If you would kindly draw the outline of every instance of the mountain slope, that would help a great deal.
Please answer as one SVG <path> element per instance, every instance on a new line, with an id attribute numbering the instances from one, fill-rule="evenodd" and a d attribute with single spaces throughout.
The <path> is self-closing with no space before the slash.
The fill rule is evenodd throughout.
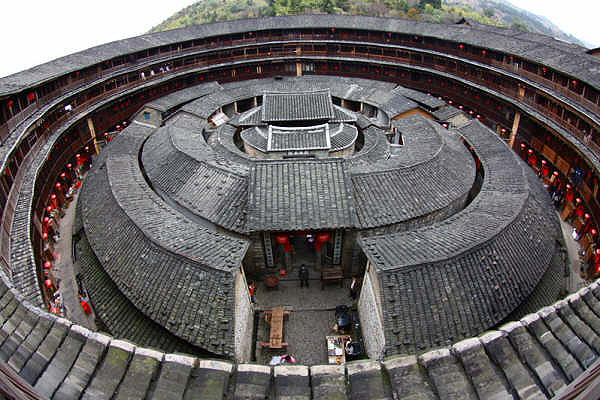
<path id="1" fill-rule="evenodd" d="M 424 21 L 443 23 L 453 23 L 463 17 L 484 24 L 514 28 L 543 34 L 584 46 L 577 38 L 562 31 L 547 19 L 516 7 L 504 0 L 444 0 L 444 4 L 439 0 L 203 0 L 184 8 L 150 30 L 150 33 L 184 27 L 196 24 L 268 16 L 310 13 L 350 14 L 407 18 Z"/>

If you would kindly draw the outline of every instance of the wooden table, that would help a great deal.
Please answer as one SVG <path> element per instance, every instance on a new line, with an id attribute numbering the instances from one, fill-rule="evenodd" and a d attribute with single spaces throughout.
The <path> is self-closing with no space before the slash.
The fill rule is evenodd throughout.
<path id="1" fill-rule="evenodd" d="M 325 283 L 334 282 L 339 282 L 341 287 L 343 287 L 343 273 L 342 269 L 338 267 L 339 268 L 329 268 L 321 270 L 321 289 L 323 289 Z"/>
<path id="2" fill-rule="evenodd" d="M 289 315 L 291 311 L 285 311 L 281 308 L 275 308 L 277 309 L 269 310 L 265 311 L 265 320 L 270 327 L 270 335 L 268 343 L 264 342 L 261 343 L 261 346 L 273 349 L 280 349 L 287 346 L 287 342 L 283 342 L 283 328 L 284 316 Z"/>

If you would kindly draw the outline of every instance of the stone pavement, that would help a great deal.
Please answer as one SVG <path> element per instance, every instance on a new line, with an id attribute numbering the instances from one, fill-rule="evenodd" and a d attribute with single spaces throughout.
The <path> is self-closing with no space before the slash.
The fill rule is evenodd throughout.
<path id="1" fill-rule="evenodd" d="M 257 344 L 256 351 L 256 362 L 267 365 L 272 356 L 290 353 L 295 357 L 297 363 L 305 365 L 327 364 L 326 335 L 335 334 L 332 330 L 335 323 L 335 306 L 344 304 L 350 306 L 352 302 L 349 296 L 349 281 L 345 280 L 342 288 L 339 284 L 329 284 L 321 291 L 320 279 L 311 279 L 309 288 L 299 286 L 299 280 L 286 280 L 280 281 L 279 288 L 267 290 L 262 282 L 257 283 L 256 303 L 257 313 L 257 342 L 268 341 L 269 331 L 264 319 L 264 314 L 259 311 L 280 307 L 293 311 L 289 317 L 285 317 L 283 335 L 284 341 L 288 343 L 287 349 L 277 350 L 262 349 Z"/>
<path id="2" fill-rule="evenodd" d="M 59 222 L 59 230 L 61 234 L 54 246 L 59 258 L 53 264 L 53 274 L 55 278 L 60 280 L 60 286 L 59 291 L 62 295 L 66 318 L 91 330 L 96 330 L 93 311 L 89 316 L 84 313 L 79 301 L 77 283 L 75 277 L 81 270 L 77 262 L 73 263 L 72 254 L 72 229 L 75 217 L 76 205 L 78 197 L 79 191 L 74 193 L 73 198 L 63 217 Z"/>
<path id="3" fill-rule="evenodd" d="M 561 226 L 565 243 L 567 248 L 570 273 L 566 283 L 568 292 L 573 293 L 580 289 L 588 284 L 580 275 L 580 266 L 579 253 L 581 250 L 579 243 L 572 238 L 572 233 L 573 227 L 567 222 L 560 220 Z M 559 219 L 560 219 L 560 215 L 557 214 Z"/>

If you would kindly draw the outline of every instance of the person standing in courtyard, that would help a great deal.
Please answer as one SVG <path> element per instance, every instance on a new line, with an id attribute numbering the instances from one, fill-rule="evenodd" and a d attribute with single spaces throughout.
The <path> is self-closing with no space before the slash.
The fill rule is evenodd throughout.
<path id="1" fill-rule="evenodd" d="M 357 294 L 358 294 L 359 286 L 358 278 L 355 276 L 353 276 L 351 281 L 350 288 L 350 298 L 351 296 L 352 300 L 356 300 Z"/>
<path id="2" fill-rule="evenodd" d="M 309 272 L 307 268 L 306 269 L 306 265 L 302 264 L 299 271 L 300 287 L 303 287 L 305 284 L 308 289 L 309 285 L 308 279 L 309 277 Z"/>

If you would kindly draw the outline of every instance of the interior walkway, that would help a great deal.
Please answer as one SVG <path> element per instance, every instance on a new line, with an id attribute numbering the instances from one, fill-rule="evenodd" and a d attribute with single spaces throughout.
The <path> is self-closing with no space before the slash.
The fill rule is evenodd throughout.
<path id="1" fill-rule="evenodd" d="M 62 297 L 65 310 L 65 317 L 75 323 L 82 325 L 91 330 L 96 330 L 95 319 L 93 311 L 89 316 L 85 314 L 79 300 L 78 293 L 78 286 L 76 280 L 76 276 L 82 271 L 77 262 L 73 262 L 72 253 L 72 229 L 75 217 L 76 205 L 78 197 L 79 191 L 76 191 L 68 208 L 65 209 L 65 214 L 59 221 L 59 230 L 61 234 L 54 246 L 55 251 L 58 255 L 58 259 L 53 262 L 53 275 L 60 282 L 59 291 Z"/>

